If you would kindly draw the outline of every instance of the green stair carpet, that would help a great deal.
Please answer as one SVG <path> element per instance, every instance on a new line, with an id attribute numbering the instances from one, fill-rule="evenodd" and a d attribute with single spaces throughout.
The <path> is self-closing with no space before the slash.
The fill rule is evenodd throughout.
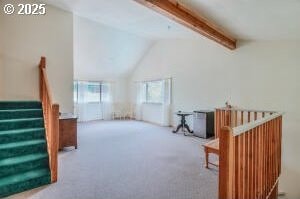
<path id="1" fill-rule="evenodd" d="M 49 165 L 49 161 L 45 136 L 44 121 L 41 103 L 34 101 L 15 101 L 11 102 L 7 101 L 0 101 L 0 198 L 48 184 L 51 183 Z"/>

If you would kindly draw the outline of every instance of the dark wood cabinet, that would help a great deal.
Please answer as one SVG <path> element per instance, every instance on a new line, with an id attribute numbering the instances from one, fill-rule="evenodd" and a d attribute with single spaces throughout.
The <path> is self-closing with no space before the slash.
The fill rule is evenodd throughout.
<path id="1" fill-rule="evenodd" d="M 59 122 L 59 150 L 63 150 L 64 147 L 67 147 L 74 146 L 76 150 L 77 148 L 77 118 L 73 117 L 60 117 Z"/>

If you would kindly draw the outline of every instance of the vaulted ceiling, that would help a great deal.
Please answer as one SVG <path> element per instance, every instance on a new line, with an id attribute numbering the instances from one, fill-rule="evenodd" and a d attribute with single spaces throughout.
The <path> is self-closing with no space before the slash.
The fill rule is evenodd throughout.
<path id="1" fill-rule="evenodd" d="M 209 20 L 221 27 L 224 31 L 229 33 L 239 39 L 248 40 L 300 40 L 300 23 L 297 22 L 300 17 L 300 0 L 294 0 L 228 0 L 224 1 L 216 0 L 177 0 L 181 3 L 196 13 L 200 14 Z M 135 34 L 153 39 L 170 38 L 192 38 L 201 36 L 186 28 L 170 20 L 163 16 L 138 4 L 132 0 L 44 0 L 42 1 L 72 12 L 76 14 L 107 25 Z"/>
<path id="2" fill-rule="evenodd" d="M 72 12 L 76 15 L 89 19 L 91 22 L 78 21 L 74 20 L 75 31 L 74 36 L 75 41 L 74 48 L 74 70 L 76 78 L 84 78 L 103 79 L 103 77 L 111 77 L 126 76 L 131 73 L 140 60 L 152 45 L 153 40 L 176 38 L 193 38 L 208 39 L 201 35 L 181 25 L 158 13 L 139 4 L 133 0 L 40 0 L 43 2 L 63 9 Z M 300 40 L 300 23 L 298 22 L 300 18 L 300 0 L 176 0 L 194 13 L 200 15 L 216 25 L 222 30 L 239 40 L 259 40 L 263 41 L 278 40 Z M 90 24 L 86 27 L 79 24 Z M 94 30 L 89 30 L 92 26 Z"/>

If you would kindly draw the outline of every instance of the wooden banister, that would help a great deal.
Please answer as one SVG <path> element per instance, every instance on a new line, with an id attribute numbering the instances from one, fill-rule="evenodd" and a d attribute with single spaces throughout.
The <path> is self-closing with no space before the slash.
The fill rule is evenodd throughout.
<path id="1" fill-rule="evenodd" d="M 219 169 L 219 199 L 276 199 L 278 194 L 278 187 L 279 177 L 281 173 L 281 149 L 282 127 L 282 113 L 273 113 L 266 116 L 265 115 L 268 112 L 264 111 L 264 115 L 261 119 L 256 120 L 241 126 L 235 127 L 228 126 L 220 128 L 219 139 L 220 160 Z M 254 112 L 253 118 L 256 119 L 256 115 L 260 112 Z M 216 115 L 219 117 L 222 115 L 224 110 L 221 110 L 220 114 Z M 252 112 L 246 111 L 247 115 Z"/>
<path id="2" fill-rule="evenodd" d="M 219 108 L 215 109 L 215 138 L 219 138 L 221 130 L 222 127 L 227 126 L 228 126 L 233 128 L 239 126 L 244 125 L 253 121 L 259 120 L 263 118 L 267 117 L 276 113 L 275 111 L 255 110 L 250 110 L 238 108 L 231 108 L 226 107 L 222 108 Z"/>
<path id="3" fill-rule="evenodd" d="M 53 103 L 53 100 L 50 92 L 50 88 L 46 72 L 46 58 L 42 56 L 40 61 L 39 68 L 39 78 L 40 86 L 39 84 L 40 95 L 40 99 L 42 103 L 46 134 L 48 154 L 49 154 L 49 165 L 51 173 L 51 182 L 56 182 L 57 180 L 57 176 L 58 154 L 58 142 L 59 136 L 58 138 L 59 128 L 59 105 Z"/>

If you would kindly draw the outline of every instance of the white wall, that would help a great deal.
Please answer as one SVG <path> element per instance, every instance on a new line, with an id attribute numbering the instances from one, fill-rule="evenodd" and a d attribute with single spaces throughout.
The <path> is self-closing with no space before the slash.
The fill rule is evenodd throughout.
<path id="1" fill-rule="evenodd" d="M 0 99 L 3 99 L 4 98 L 3 87 L 4 83 L 3 81 L 4 77 L 3 76 L 4 72 L 3 65 L 3 59 L 1 53 L 0 56 Z"/>
<path id="2" fill-rule="evenodd" d="M 74 16 L 74 78 L 81 80 L 93 80 L 98 81 L 102 80 L 114 82 L 115 92 L 114 91 L 115 96 L 114 97 L 117 102 L 121 102 L 128 101 L 128 94 L 127 77 L 129 73 L 131 73 L 136 64 L 151 45 L 152 41 L 135 35 L 124 32 L 78 16 Z"/>
<path id="3" fill-rule="evenodd" d="M 149 122 L 160 125 L 162 125 L 163 121 L 163 106 L 159 104 L 152 103 L 146 104 L 148 103 L 144 103 L 143 105 L 142 103 L 141 116 L 141 120 Z"/>
<path id="4" fill-rule="evenodd" d="M 229 100 L 233 104 L 244 108 L 248 108 L 270 110 L 278 110 L 286 112 L 283 122 L 283 169 L 282 178 L 280 184 L 280 189 L 288 193 L 288 198 L 300 198 L 300 192 L 299 188 L 300 180 L 300 147 L 299 143 L 300 137 L 299 131 L 300 127 L 300 84 L 299 80 L 300 70 L 300 42 L 241 42 L 237 50 L 231 51 L 205 39 L 197 40 L 163 40 L 156 43 L 141 61 L 131 78 L 131 86 L 134 81 L 146 79 L 155 79 L 165 77 L 173 77 L 173 111 L 181 110 L 190 111 L 201 109 L 212 109 L 216 107 L 224 106 L 225 101 Z M 134 91 L 131 89 L 131 95 L 133 96 Z"/>
<path id="5" fill-rule="evenodd" d="M 15 14 L 11 15 L 7 15 L 1 10 L 0 15 L 0 59 L 2 78 L 1 76 L 3 92 L 0 96 L 2 100 L 39 100 L 38 77 L 38 64 L 41 56 L 46 56 L 47 60 L 47 69 L 50 85 L 55 102 L 60 103 L 60 111 L 65 112 L 72 112 L 73 108 L 72 88 L 73 72 L 73 19 L 72 14 L 48 5 L 46 7 L 46 14 L 42 16 L 24 16 Z M 0 4 L 1 9 L 6 3 L 14 4 L 16 8 L 20 1 L 2 0 Z M 36 3 L 36 1 L 25 0 L 21 3 Z"/>

